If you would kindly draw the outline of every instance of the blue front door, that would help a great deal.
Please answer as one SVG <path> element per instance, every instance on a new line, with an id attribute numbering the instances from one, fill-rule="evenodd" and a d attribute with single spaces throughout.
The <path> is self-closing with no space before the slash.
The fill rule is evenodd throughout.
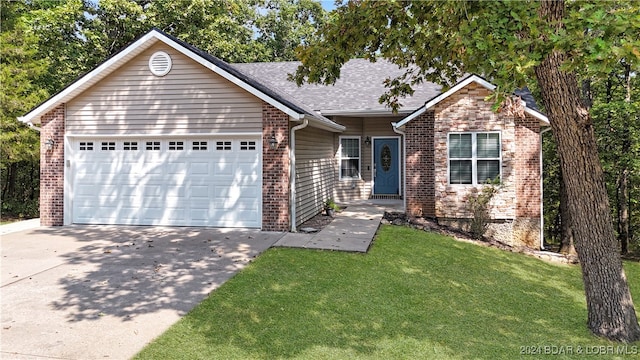
<path id="1" fill-rule="evenodd" d="M 399 194 L 399 140 L 396 138 L 376 138 L 373 140 L 374 174 L 374 189 L 373 193 L 377 195 L 382 194 L 391 194 L 395 195 Z"/>

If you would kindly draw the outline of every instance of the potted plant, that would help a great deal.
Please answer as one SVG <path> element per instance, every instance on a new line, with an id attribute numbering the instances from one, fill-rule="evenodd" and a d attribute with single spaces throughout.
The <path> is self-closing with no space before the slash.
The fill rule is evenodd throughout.
<path id="1" fill-rule="evenodd" d="M 324 205 L 324 208 L 327 216 L 329 216 L 334 217 L 335 213 L 335 212 L 339 210 L 339 207 L 332 198 L 328 198 L 330 199 L 327 199 Z"/>

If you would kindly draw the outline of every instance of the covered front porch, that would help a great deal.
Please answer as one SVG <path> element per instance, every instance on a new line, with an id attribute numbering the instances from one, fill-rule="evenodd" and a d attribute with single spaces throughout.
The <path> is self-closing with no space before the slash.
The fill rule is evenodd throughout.
<path id="1" fill-rule="evenodd" d="M 379 116 L 357 117 L 337 116 L 332 119 L 347 128 L 344 132 L 336 135 L 334 145 L 336 150 L 337 170 L 334 196 L 337 202 L 350 203 L 356 200 L 365 200 L 374 199 L 401 200 L 403 192 L 404 164 L 403 158 L 404 148 L 402 134 L 394 132 L 391 122 L 399 121 L 400 117 L 392 116 Z"/>

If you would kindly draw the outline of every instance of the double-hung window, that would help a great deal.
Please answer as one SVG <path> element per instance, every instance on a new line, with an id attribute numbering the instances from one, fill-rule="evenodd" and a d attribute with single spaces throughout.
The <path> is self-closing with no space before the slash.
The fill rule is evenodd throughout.
<path id="1" fill-rule="evenodd" d="M 501 144 L 499 132 L 475 132 L 473 133 L 449 133 L 448 138 L 449 176 L 449 184 L 471 184 L 475 185 L 487 183 L 487 180 L 500 179 L 501 173 Z"/>
<path id="2" fill-rule="evenodd" d="M 340 157 L 340 179 L 347 179 L 360 178 L 361 157 L 360 148 L 360 137 L 340 137 L 340 147 L 339 151 Z"/>

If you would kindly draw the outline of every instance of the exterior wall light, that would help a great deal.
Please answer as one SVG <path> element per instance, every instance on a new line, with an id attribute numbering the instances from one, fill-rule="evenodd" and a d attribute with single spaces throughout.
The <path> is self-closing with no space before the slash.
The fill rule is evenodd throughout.
<path id="1" fill-rule="evenodd" d="M 365 145 L 370 146 L 371 144 L 371 140 L 370 136 L 367 136 L 364 141 Z"/>
<path id="2" fill-rule="evenodd" d="M 278 145 L 278 142 L 275 136 L 275 133 L 272 133 L 271 137 L 269 140 L 269 146 L 271 150 L 273 150 L 277 149 Z"/>
<path id="3" fill-rule="evenodd" d="M 45 147 L 46 151 L 52 151 L 55 144 L 55 141 L 53 139 L 49 138 L 45 140 Z"/>

